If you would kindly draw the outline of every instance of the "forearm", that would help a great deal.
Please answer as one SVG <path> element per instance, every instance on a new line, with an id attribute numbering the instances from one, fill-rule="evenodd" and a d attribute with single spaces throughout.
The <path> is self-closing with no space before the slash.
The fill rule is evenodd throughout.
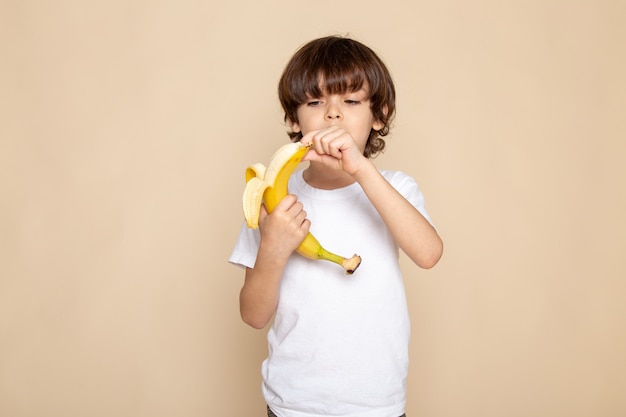
<path id="1" fill-rule="evenodd" d="M 265 327 L 272 317 L 277 307 L 280 282 L 286 263 L 293 252 L 304 238 L 308 232 L 310 225 L 302 206 L 294 195 L 287 195 L 279 203 L 270 216 L 262 206 L 261 210 L 259 224 L 261 236 L 254 268 L 246 268 L 245 282 L 240 293 L 240 311 L 242 318 L 247 324 L 259 329 Z"/>
<path id="2" fill-rule="evenodd" d="M 443 244 L 436 231 L 424 216 L 399 193 L 380 173 L 372 162 L 368 160 L 356 174 L 352 175 L 359 183 L 389 229 L 398 246 L 419 266 L 423 268 L 431 268 L 437 263 L 441 256 L 443 249 Z"/>
<path id="3" fill-rule="evenodd" d="M 245 281 L 240 293 L 240 313 L 243 321 L 254 328 L 261 329 L 267 325 L 275 312 L 278 301 L 278 296 L 281 277 L 287 260 L 268 253 L 262 245 L 259 250 L 254 268 L 246 268 Z"/>

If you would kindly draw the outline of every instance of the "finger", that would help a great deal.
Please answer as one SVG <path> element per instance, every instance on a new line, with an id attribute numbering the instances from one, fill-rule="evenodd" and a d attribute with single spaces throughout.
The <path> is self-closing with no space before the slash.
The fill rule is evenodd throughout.
<path id="1" fill-rule="evenodd" d="M 339 157 L 346 141 L 346 133 L 343 129 L 339 128 L 335 128 L 324 133 L 320 140 L 324 149 L 324 153 L 335 157 Z"/>
<path id="2" fill-rule="evenodd" d="M 309 161 L 316 160 L 317 154 L 313 149 L 309 149 L 303 158 L 302 161 Z"/>
<path id="3" fill-rule="evenodd" d="M 263 229 L 266 222 L 266 220 L 268 216 L 268 212 L 264 204 L 261 204 L 258 223 L 259 227 L 259 228 Z"/>
<path id="4" fill-rule="evenodd" d="M 296 202 L 290 207 L 286 213 L 287 213 L 290 218 L 294 219 L 294 220 L 297 224 L 301 224 L 304 219 L 306 216 L 306 212 L 304 211 L 304 207 L 302 203 L 298 202 Z"/>
<path id="5" fill-rule="evenodd" d="M 277 205 L 274 210 L 284 211 L 288 211 L 297 201 L 297 197 L 293 194 L 289 194 L 282 198 L 282 199 Z"/>
<path id="6" fill-rule="evenodd" d="M 320 154 L 328 154 L 329 148 L 328 146 L 330 142 L 340 134 L 341 134 L 342 129 L 337 126 L 330 126 L 330 127 L 317 131 L 312 137 L 313 145 L 314 149 Z"/>
<path id="7" fill-rule="evenodd" d="M 262 221 L 268 216 L 268 212 L 264 204 L 262 204 L 260 208 L 260 213 L 259 220 Z"/>
<path id="8" fill-rule="evenodd" d="M 298 203 L 293 206 L 291 210 L 293 210 L 294 220 L 295 218 L 296 223 L 301 224 L 306 218 L 307 214 L 303 207 L 301 203 Z"/>
<path id="9" fill-rule="evenodd" d="M 311 149 L 317 153 L 318 155 L 322 155 L 325 153 L 324 150 L 324 146 L 322 142 L 324 136 L 323 133 L 319 132 L 311 136 L 312 145 Z"/>
<path id="10" fill-rule="evenodd" d="M 311 223 L 309 219 L 307 218 L 305 218 L 302 223 L 301 225 L 301 229 L 306 233 L 310 230 Z"/>
<path id="11" fill-rule="evenodd" d="M 344 135 L 333 138 L 328 144 L 328 148 L 327 153 L 332 156 L 338 159 L 341 159 L 343 151 L 346 143 L 345 139 L 343 136 Z"/>
<path id="12" fill-rule="evenodd" d="M 302 137 L 300 141 L 303 145 L 308 145 L 312 143 L 313 141 L 313 136 L 317 134 L 319 131 L 320 130 L 315 130 L 309 132 Z"/>

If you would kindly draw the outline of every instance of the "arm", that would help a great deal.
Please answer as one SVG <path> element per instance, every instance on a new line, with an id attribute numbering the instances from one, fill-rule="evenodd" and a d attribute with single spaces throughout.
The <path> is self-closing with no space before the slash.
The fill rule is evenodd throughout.
<path id="1" fill-rule="evenodd" d="M 439 260 L 443 251 L 443 242 L 433 227 L 419 211 L 413 206 L 383 177 L 370 160 L 366 159 L 359 170 L 352 174 L 355 179 L 361 186 L 369 199 L 381 216 L 399 247 L 404 251 L 415 264 L 423 268 L 432 268 Z"/>
<path id="2" fill-rule="evenodd" d="M 332 127 L 324 130 L 311 132 L 302 139 L 304 143 L 313 142 L 313 150 L 304 158 L 314 163 L 321 164 L 329 168 L 342 171 L 348 174 L 359 183 L 389 229 L 398 246 L 406 253 L 415 264 L 423 268 L 432 268 L 440 259 L 443 249 L 443 243 L 435 230 L 419 211 L 408 202 L 380 173 L 371 160 L 363 156 L 363 149 L 359 148 L 350 134 L 340 128 Z"/>
<path id="3" fill-rule="evenodd" d="M 288 195 L 278 204 L 272 213 L 268 214 L 264 207 L 261 210 L 259 224 L 261 239 L 256 261 L 254 268 L 246 268 L 244 284 L 240 292 L 240 313 L 243 321 L 253 327 L 259 329 L 265 327 L 272 317 L 276 309 L 281 278 L 288 259 L 309 231 L 310 223 L 302 206 L 293 195 Z"/>

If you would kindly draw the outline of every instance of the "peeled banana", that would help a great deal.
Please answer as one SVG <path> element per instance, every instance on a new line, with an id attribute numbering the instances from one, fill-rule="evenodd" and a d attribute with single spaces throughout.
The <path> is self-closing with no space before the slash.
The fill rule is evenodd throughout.
<path id="1" fill-rule="evenodd" d="M 261 204 L 265 204 L 267 211 L 271 213 L 279 202 L 288 194 L 288 181 L 293 171 L 299 164 L 311 146 L 303 145 L 299 142 L 293 142 L 282 146 L 276 151 L 267 167 L 260 163 L 253 164 L 247 168 L 245 173 L 246 183 L 243 195 L 243 209 L 247 227 L 257 228 L 259 219 Z M 356 254 L 350 258 L 345 258 L 330 252 L 323 248 L 317 239 L 309 232 L 296 250 L 301 255 L 309 259 L 330 261 L 341 265 L 347 274 L 351 274 L 357 269 L 361 262 L 361 258 Z"/>

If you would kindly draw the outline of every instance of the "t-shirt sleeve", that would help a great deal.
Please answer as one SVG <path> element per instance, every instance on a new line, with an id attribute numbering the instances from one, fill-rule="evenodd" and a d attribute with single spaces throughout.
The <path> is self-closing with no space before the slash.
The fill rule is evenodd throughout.
<path id="1" fill-rule="evenodd" d="M 253 268 L 255 264 L 260 242 L 260 233 L 258 229 L 249 228 L 244 221 L 241 227 L 239 235 L 232 252 L 228 260 L 231 264 L 244 268 L 246 267 Z"/>
<path id="2" fill-rule="evenodd" d="M 433 223 L 426 209 L 425 200 L 424 196 L 417 183 L 411 176 L 401 171 L 383 171 L 383 174 L 394 188 L 410 202 L 426 219 L 434 227 Z"/>

